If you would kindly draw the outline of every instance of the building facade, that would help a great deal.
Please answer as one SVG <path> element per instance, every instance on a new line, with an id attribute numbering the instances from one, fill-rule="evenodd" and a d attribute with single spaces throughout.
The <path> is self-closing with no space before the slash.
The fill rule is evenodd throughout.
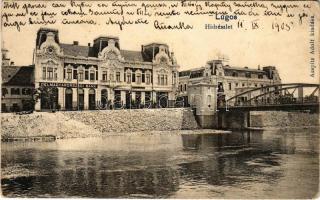
<path id="1" fill-rule="evenodd" d="M 179 79 L 178 72 L 179 67 L 173 53 L 169 51 L 168 45 L 161 43 L 153 43 L 146 45 L 142 45 L 140 51 L 136 51 L 124 50 L 120 48 L 120 42 L 118 37 L 104 36 L 98 37 L 90 44 L 83 46 L 76 41 L 71 44 L 60 43 L 58 30 L 42 28 L 38 30 L 36 42 L 36 48 L 34 52 L 35 75 L 35 88 L 51 88 L 49 95 L 53 96 L 53 101 L 48 101 L 47 95 L 42 95 L 41 99 L 36 105 L 36 110 L 52 109 L 52 107 L 58 107 L 62 110 L 86 110 L 115 108 L 144 107 L 148 107 L 153 104 L 159 107 L 167 107 L 170 101 L 175 99 L 175 93 L 177 92 Z"/>
<path id="2" fill-rule="evenodd" d="M 1 71 L 2 75 L 1 98 L 1 112 L 16 112 L 24 110 L 28 111 L 33 109 L 32 101 L 32 94 L 34 86 L 34 75 L 33 77 L 34 69 L 34 65 L 26 66 L 15 66 L 8 56 L 8 50 L 3 48 L 2 51 L 2 62 Z"/>
<path id="3" fill-rule="evenodd" d="M 277 70 L 274 66 L 265 66 L 261 70 L 259 66 L 258 69 L 253 69 L 246 67 L 243 68 L 226 65 L 223 64 L 222 60 L 213 60 L 207 62 L 205 66 L 200 68 L 189 70 L 179 72 L 179 96 L 185 97 L 186 101 L 191 105 L 195 105 L 198 100 L 199 96 L 197 93 L 189 89 L 190 87 L 194 87 L 200 84 L 209 84 L 214 86 L 217 90 L 216 92 L 218 96 L 217 102 L 219 103 L 219 100 L 224 101 L 244 92 L 250 90 L 257 88 L 262 88 L 262 90 L 257 90 L 254 96 L 263 93 L 268 92 L 264 89 L 268 90 L 277 89 L 275 88 L 263 88 L 264 86 L 272 85 L 281 84 L 281 80 L 279 74 Z M 236 99 L 238 102 L 240 104 L 251 98 L 251 97 L 244 95 Z M 209 91 L 208 95 L 213 96 L 211 95 Z"/>

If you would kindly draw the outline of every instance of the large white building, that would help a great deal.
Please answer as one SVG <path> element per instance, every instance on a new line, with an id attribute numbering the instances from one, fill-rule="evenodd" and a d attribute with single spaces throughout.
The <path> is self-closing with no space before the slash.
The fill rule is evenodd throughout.
<path id="1" fill-rule="evenodd" d="M 93 44 L 81 45 L 76 41 L 71 44 L 60 43 L 58 30 L 43 28 L 38 30 L 36 42 L 36 48 L 34 52 L 35 78 L 35 88 L 51 88 L 51 92 L 46 94 L 54 95 L 52 102 L 44 94 L 36 105 L 36 110 L 50 109 L 58 106 L 62 110 L 93 109 L 110 107 L 149 107 L 151 103 L 161 107 L 168 106 L 169 101 L 175 99 L 175 94 L 178 87 L 178 66 L 173 53 L 169 51 L 168 45 L 161 43 L 153 43 L 146 45 L 142 45 L 140 51 L 131 51 L 120 48 L 120 42 L 118 37 L 102 36 L 94 39 Z"/>
<path id="2" fill-rule="evenodd" d="M 257 88 L 262 88 L 265 86 L 272 85 L 281 84 L 281 80 L 278 72 L 275 66 L 266 66 L 261 68 L 254 69 L 246 67 L 235 67 L 223 64 L 222 60 L 212 60 L 207 62 L 205 66 L 203 67 L 179 72 L 179 96 L 184 97 L 191 105 L 196 103 L 197 98 L 195 94 L 193 94 L 193 90 L 188 90 L 189 86 L 194 86 L 200 83 L 203 84 L 209 84 L 214 85 L 217 89 L 217 93 L 222 101 L 222 102 L 243 92 L 246 91 Z M 244 95 L 238 98 L 239 103 L 244 102 L 250 98 L 250 97 Z M 257 95 L 261 93 L 267 92 L 262 89 L 256 91 Z M 272 89 L 271 87 L 266 89 Z M 213 100 L 217 100 L 214 97 Z"/>

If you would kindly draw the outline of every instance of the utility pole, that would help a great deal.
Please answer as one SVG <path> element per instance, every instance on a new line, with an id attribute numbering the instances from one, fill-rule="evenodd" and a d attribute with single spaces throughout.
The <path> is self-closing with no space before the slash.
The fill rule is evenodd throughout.
<path id="1" fill-rule="evenodd" d="M 77 69 L 77 75 L 76 73 L 77 79 L 77 110 L 79 111 L 80 110 L 79 99 L 79 74 Z"/>

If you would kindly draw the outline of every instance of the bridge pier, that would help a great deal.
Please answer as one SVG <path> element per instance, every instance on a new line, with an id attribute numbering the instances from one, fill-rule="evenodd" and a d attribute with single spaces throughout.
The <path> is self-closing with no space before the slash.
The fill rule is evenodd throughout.
<path id="1" fill-rule="evenodd" d="M 217 127 L 217 123 L 216 115 L 215 115 L 217 107 L 216 92 L 216 85 L 209 83 L 201 83 L 203 82 L 192 85 L 191 84 L 188 88 L 188 102 L 192 107 L 195 111 L 195 117 L 198 123 L 201 128 L 215 128 Z"/>
<path id="2" fill-rule="evenodd" d="M 218 112 L 217 115 L 217 128 L 222 129 L 245 129 L 249 127 L 250 125 L 250 112 L 248 111 L 230 111 L 226 112 Z"/>

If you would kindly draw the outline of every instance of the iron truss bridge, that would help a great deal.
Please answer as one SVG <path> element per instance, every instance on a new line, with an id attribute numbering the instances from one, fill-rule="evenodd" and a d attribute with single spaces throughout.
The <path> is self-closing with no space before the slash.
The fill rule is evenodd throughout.
<path id="1" fill-rule="evenodd" d="M 319 95 L 320 93 L 319 88 L 320 84 L 298 83 L 288 83 L 286 84 L 277 84 L 251 89 L 240 93 L 228 99 L 218 98 L 218 109 L 222 111 L 237 110 L 263 110 L 284 110 L 288 111 L 293 110 L 309 110 L 315 112 L 319 112 Z"/>

